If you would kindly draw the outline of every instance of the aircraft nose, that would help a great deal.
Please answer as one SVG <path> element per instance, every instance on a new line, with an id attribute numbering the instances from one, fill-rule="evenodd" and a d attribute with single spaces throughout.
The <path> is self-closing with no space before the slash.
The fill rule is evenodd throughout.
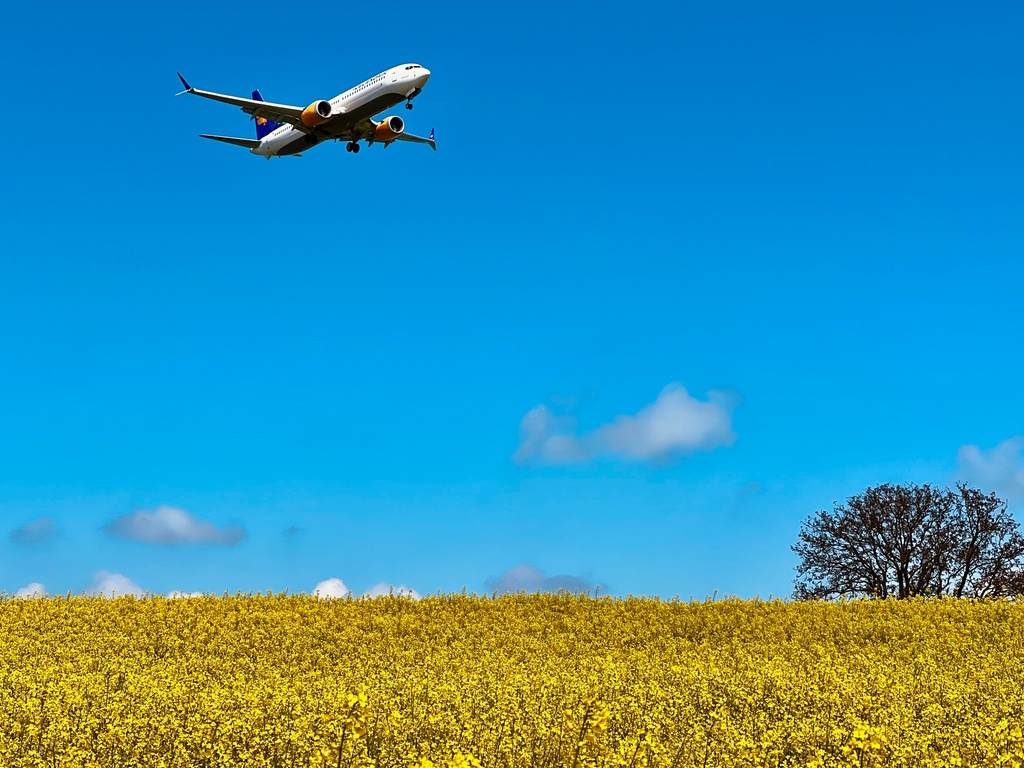
<path id="1" fill-rule="evenodd" d="M 421 87 L 426 84 L 431 74 L 429 70 L 424 67 L 418 79 L 418 86 Z"/>

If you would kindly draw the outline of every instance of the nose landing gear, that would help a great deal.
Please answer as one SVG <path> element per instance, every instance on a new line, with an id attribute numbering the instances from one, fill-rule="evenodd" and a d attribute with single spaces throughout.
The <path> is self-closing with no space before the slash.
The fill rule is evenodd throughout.
<path id="1" fill-rule="evenodd" d="M 422 88 L 416 87 L 407 93 L 406 99 L 407 97 L 406 109 L 410 111 L 413 107 L 412 100 L 422 92 Z"/>
<path id="2" fill-rule="evenodd" d="M 360 151 L 360 147 L 358 143 L 354 141 L 350 141 L 346 146 L 346 152 L 356 153 L 356 154 Z"/>

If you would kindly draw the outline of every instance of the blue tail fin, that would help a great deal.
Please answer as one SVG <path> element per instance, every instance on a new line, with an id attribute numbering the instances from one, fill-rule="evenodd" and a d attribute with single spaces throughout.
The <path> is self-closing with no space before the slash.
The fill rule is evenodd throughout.
<path id="1" fill-rule="evenodd" d="M 256 133 L 257 139 L 262 139 L 281 125 L 263 117 L 255 117 L 256 127 Z M 258 101 L 264 101 L 258 89 L 252 92 L 252 99 Z"/>

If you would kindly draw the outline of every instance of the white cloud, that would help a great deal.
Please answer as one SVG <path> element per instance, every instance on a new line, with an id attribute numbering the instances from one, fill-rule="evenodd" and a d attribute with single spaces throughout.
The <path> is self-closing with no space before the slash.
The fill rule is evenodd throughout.
<path id="1" fill-rule="evenodd" d="M 328 598 L 344 598 L 351 592 L 340 578 L 330 578 L 316 584 L 313 590 L 313 594 L 318 597 L 323 599 Z"/>
<path id="2" fill-rule="evenodd" d="M 11 532 L 10 539 L 15 543 L 30 546 L 37 546 L 54 540 L 60 536 L 60 531 L 53 517 L 43 517 L 28 523 Z"/>
<path id="3" fill-rule="evenodd" d="M 185 510 L 168 506 L 160 506 L 152 511 L 142 510 L 120 516 L 104 526 L 103 531 L 114 537 L 141 541 L 154 544 L 174 545 L 197 544 L 207 544 L 234 546 L 246 537 L 246 531 L 240 526 L 227 526 L 219 528 L 208 522 L 199 519 Z"/>
<path id="4" fill-rule="evenodd" d="M 500 594 L 524 592 L 530 593 L 539 592 L 556 592 L 560 590 L 566 590 L 574 592 L 585 591 L 594 591 L 597 586 L 587 579 L 579 576 L 559 574 L 548 577 L 544 571 L 524 563 L 510 568 L 499 577 L 487 579 L 485 584 L 488 591 L 496 591 Z"/>
<path id="5" fill-rule="evenodd" d="M 93 575 L 92 581 L 84 590 L 85 594 L 112 597 L 127 595 L 144 596 L 144 592 L 140 587 L 123 574 L 100 571 Z"/>
<path id="6" fill-rule="evenodd" d="M 46 597 L 48 593 L 44 584 L 37 582 L 32 582 L 15 591 L 14 597 L 21 598 Z"/>
<path id="7" fill-rule="evenodd" d="M 574 418 L 556 416 L 547 405 L 541 404 L 530 410 L 520 422 L 520 443 L 512 458 L 518 464 L 533 462 L 545 464 L 563 464 L 583 462 L 587 460 L 580 438 L 574 435 L 576 423 Z"/>
<path id="8" fill-rule="evenodd" d="M 395 586 L 386 582 L 379 582 L 368 589 L 363 595 L 365 597 L 374 598 L 393 594 L 397 596 L 402 596 L 417 600 L 422 596 L 415 590 L 404 585 Z"/>
<path id="9" fill-rule="evenodd" d="M 590 432 L 577 434 L 575 419 L 557 416 L 544 404 L 535 407 L 524 416 L 520 425 L 520 443 L 512 459 L 519 464 L 532 463 L 554 465 L 587 463 L 602 456 L 632 462 L 660 462 L 701 451 L 711 451 L 718 447 L 731 445 L 737 439 L 731 424 L 732 413 L 737 403 L 735 396 L 716 390 L 707 393 L 707 401 L 690 396 L 680 384 L 671 384 L 662 390 L 655 402 L 646 406 L 633 416 L 620 416 Z"/>
<path id="10" fill-rule="evenodd" d="M 960 448 L 957 455 L 957 478 L 975 484 L 987 491 L 992 491 L 1008 501 L 1024 502 L 1024 436 L 1016 436 L 1000 443 L 992 448 L 983 450 L 975 445 L 965 445 Z"/>

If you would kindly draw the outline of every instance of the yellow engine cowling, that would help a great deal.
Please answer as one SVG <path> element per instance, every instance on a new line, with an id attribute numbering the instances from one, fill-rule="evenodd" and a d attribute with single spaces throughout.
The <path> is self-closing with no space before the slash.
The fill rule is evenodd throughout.
<path id="1" fill-rule="evenodd" d="M 323 100 L 319 100 L 314 102 L 304 109 L 301 115 L 301 120 L 306 126 L 313 127 L 321 124 L 325 122 L 333 116 L 333 110 L 330 102 Z"/>
<path id="2" fill-rule="evenodd" d="M 404 122 L 402 118 L 397 116 L 389 116 L 376 125 L 374 135 L 375 141 L 391 141 L 404 132 Z"/>

